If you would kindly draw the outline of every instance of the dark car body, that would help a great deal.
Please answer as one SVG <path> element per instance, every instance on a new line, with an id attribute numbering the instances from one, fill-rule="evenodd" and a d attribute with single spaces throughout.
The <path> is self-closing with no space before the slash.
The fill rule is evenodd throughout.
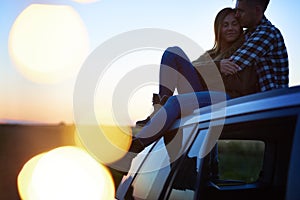
<path id="1" fill-rule="evenodd" d="M 281 89 L 245 96 L 227 101 L 225 106 L 220 104 L 202 108 L 189 115 L 177 120 L 165 137 L 149 146 L 133 160 L 130 172 L 124 176 L 116 194 L 116 199 L 230 199 L 300 199 L 300 86 L 286 89 Z M 217 174 L 212 174 L 211 164 L 213 160 L 217 160 Z M 218 155 L 214 154 L 216 146 L 220 149 Z"/>

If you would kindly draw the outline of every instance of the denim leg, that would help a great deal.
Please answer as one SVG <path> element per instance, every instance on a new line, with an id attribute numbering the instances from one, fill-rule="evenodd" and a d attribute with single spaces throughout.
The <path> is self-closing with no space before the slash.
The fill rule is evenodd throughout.
<path id="1" fill-rule="evenodd" d="M 176 97 L 177 96 L 171 96 L 163 106 L 156 113 L 151 119 L 136 136 L 145 146 L 147 146 L 164 135 L 162 134 L 169 128 L 173 121 L 177 120 L 176 119 L 180 114 L 180 105 Z"/>
<path id="2" fill-rule="evenodd" d="M 163 136 L 173 123 L 180 117 L 191 114 L 194 110 L 202 107 L 210 105 L 212 103 L 217 103 L 225 100 L 229 98 L 225 93 L 221 92 L 201 91 L 203 92 L 198 92 L 192 93 L 182 94 L 170 97 L 164 105 L 152 118 L 143 128 L 136 136 L 142 143 L 146 146 Z"/>
<path id="3" fill-rule="evenodd" d="M 160 68 L 160 77 L 159 94 L 162 96 L 166 95 L 168 96 L 172 96 L 176 87 L 179 94 L 185 93 L 189 93 L 194 92 L 203 91 L 204 87 L 202 86 L 200 78 L 197 72 L 191 63 L 189 59 L 182 49 L 178 47 L 168 47 L 165 51 L 162 57 Z"/>

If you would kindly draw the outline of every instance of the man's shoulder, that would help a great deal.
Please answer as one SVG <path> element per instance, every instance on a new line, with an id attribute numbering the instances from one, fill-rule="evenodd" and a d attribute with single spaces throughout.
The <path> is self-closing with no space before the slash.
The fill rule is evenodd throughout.
<path id="1" fill-rule="evenodd" d="M 275 37 L 277 35 L 281 35 L 281 31 L 273 24 L 272 24 L 270 20 L 269 20 L 265 17 L 264 17 L 261 22 L 258 26 L 256 30 L 262 34 L 266 34 L 270 37 L 274 36 Z"/>
<path id="2" fill-rule="evenodd" d="M 278 31 L 280 32 L 279 28 L 276 27 L 270 20 L 265 17 L 262 19 L 261 25 L 260 23 L 259 27 L 267 29 L 272 29 L 270 30 Z"/>

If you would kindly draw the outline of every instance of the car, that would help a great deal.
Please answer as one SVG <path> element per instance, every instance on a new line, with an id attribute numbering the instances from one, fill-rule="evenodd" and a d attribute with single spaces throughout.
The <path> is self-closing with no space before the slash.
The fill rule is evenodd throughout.
<path id="1" fill-rule="evenodd" d="M 280 89 L 244 96 L 227 101 L 224 107 L 221 103 L 196 110 L 191 115 L 182 117 L 175 122 L 165 136 L 152 144 L 134 158 L 129 172 L 122 180 L 117 189 L 115 198 L 120 200 L 125 199 L 230 199 L 300 199 L 300 86 L 290 87 L 291 88 Z"/>

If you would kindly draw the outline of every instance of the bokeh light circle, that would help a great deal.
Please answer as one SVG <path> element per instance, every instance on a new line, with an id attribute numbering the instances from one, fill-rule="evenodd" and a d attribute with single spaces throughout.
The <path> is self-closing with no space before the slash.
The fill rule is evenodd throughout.
<path id="1" fill-rule="evenodd" d="M 76 139 L 78 144 L 88 151 L 97 161 L 101 163 L 106 164 L 112 163 L 119 159 L 123 157 L 128 150 L 130 146 L 132 139 L 132 131 L 131 127 L 127 126 L 107 125 L 97 125 L 78 125 L 75 134 L 77 135 Z"/>
<path id="2" fill-rule="evenodd" d="M 31 196 L 31 179 L 36 166 L 40 159 L 44 154 L 43 152 L 43 154 L 39 154 L 35 156 L 25 163 L 25 164 L 22 168 L 17 178 L 17 182 L 19 194 L 22 200 L 28 200 L 32 199 Z"/>
<path id="3" fill-rule="evenodd" d="M 23 10 L 16 19 L 10 31 L 8 46 L 11 59 L 18 71 L 29 80 L 40 83 L 55 83 L 63 80 L 76 74 L 79 68 L 89 52 L 89 40 L 87 31 L 81 18 L 77 12 L 71 6 L 60 5 L 32 4 Z"/>
<path id="4" fill-rule="evenodd" d="M 86 152 L 80 148 L 71 146 L 64 146 L 52 150 L 46 153 L 41 156 L 37 156 L 30 160 L 25 165 L 20 173 L 19 180 L 23 179 L 24 183 L 24 177 L 27 177 L 27 186 L 25 193 L 24 190 L 23 185 L 19 184 L 19 190 L 22 197 L 27 197 L 28 200 L 41 200 L 39 199 L 48 200 L 63 200 L 68 199 L 77 200 L 87 199 L 91 200 L 108 199 L 108 200 L 113 199 L 115 194 L 114 183 L 111 175 L 105 167 L 101 165 Z"/>

